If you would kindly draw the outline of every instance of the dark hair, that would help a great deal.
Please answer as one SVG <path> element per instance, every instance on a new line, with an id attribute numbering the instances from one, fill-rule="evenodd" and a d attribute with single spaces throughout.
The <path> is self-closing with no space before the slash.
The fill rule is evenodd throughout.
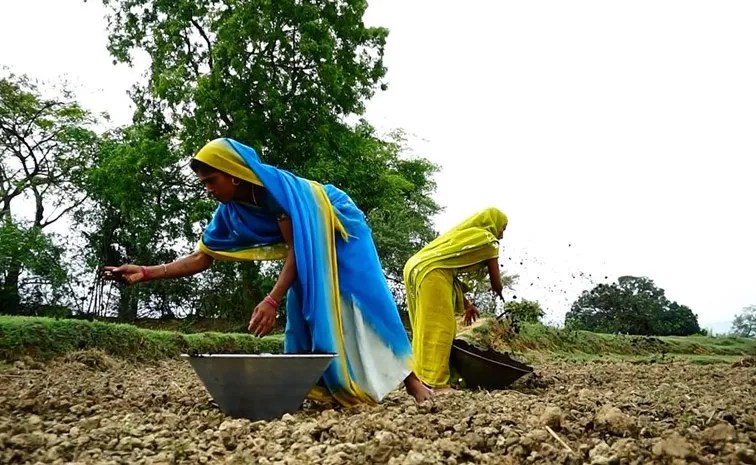
<path id="1" fill-rule="evenodd" d="M 190 168 L 196 173 L 200 171 L 207 173 L 218 172 L 219 170 L 197 159 L 193 158 L 190 162 Z"/>

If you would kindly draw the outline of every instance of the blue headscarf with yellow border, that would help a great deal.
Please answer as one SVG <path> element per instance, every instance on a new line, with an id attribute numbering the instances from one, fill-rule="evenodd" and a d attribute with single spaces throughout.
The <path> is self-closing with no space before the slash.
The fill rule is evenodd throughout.
<path id="1" fill-rule="evenodd" d="M 360 360 L 349 360 L 345 353 L 341 306 L 358 303 L 365 322 L 396 356 L 410 364 L 411 347 L 383 273 L 365 216 L 344 192 L 331 185 L 323 185 L 298 177 L 287 171 L 262 163 L 253 149 L 231 139 L 223 138 L 210 141 L 194 156 L 197 160 L 237 178 L 265 188 L 292 221 L 297 278 L 287 294 L 287 324 L 285 338 L 285 353 L 334 353 L 338 355 L 326 370 L 320 385 L 338 402 L 346 406 L 375 400 L 361 390 L 354 380 L 353 364 Z M 268 260 L 285 258 L 288 252 L 275 218 L 235 201 L 219 205 L 199 244 L 199 250 L 220 260 Z"/>

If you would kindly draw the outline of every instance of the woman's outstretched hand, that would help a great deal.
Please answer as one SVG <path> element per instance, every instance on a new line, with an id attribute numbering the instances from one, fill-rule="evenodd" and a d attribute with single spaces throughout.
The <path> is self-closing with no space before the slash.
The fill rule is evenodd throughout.
<path id="1" fill-rule="evenodd" d="M 465 326 L 469 326 L 481 316 L 477 308 L 473 304 L 469 304 L 465 309 L 464 322 Z"/>
<path id="2" fill-rule="evenodd" d="M 256 336 L 261 337 L 266 335 L 271 332 L 274 327 L 276 318 L 276 310 L 272 305 L 265 301 L 262 301 L 256 306 L 254 310 L 248 326 L 248 331 L 253 333 Z"/>
<path id="3" fill-rule="evenodd" d="M 117 281 L 126 284 L 134 284 L 144 280 L 145 277 L 140 266 L 129 264 L 117 267 L 111 266 L 102 267 L 100 270 L 104 279 L 108 280 Z"/>

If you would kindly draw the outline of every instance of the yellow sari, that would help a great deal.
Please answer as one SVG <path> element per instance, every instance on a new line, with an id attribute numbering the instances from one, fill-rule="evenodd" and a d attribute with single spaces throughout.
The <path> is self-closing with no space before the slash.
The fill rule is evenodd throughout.
<path id="1" fill-rule="evenodd" d="M 486 261 L 499 256 L 499 233 L 507 227 L 507 216 L 496 208 L 489 208 L 477 213 L 428 244 L 408 261 L 404 268 L 404 278 L 408 308 L 413 335 L 412 342 L 414 371 L 421 381 L 432 387 L 448 387 L 450 377 L 449 360 L 453 340 L 456 334 L 456 322 L 455 315 L 464 312 L 464 288 L 459 279 L 461 274 L 478 280 L 485 275 Z"/>

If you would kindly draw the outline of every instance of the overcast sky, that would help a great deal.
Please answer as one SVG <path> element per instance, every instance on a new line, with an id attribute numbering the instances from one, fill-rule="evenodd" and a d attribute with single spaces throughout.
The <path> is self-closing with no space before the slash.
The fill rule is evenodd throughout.
<path id="1" fill-rule="evenodd" d="M 693 308 L 703 326 L 726 330 L 733 315 L 746 305 L 756 304 L 756 162 L 756 27 L 756 3 L 749 1 L 549 1 L 527 2 L 478 1 L 373 0 L 365 21 L 391 29 L 386 52 L 389 88 L 369 102 L 367 118 L 383 131 L 401 127 L 413 134 L 412 150 L 442 165 L 436 199 L 446 210 L 434 220 L 442 232 L 483 206 L 498 206 L 510 217 L 501 255 L 509 272 L 522 275 L 514 295 L 543 302 L 552 320 L 560 320 L 575 296 L 593 284 L 581 272 L 598 282 L 628 274 L 648 276 L 667 291 L 668 297 Z M 54 79 L 63 74 L 79 85 L 78 96 L 89 109 L 109 111 L 115 123 L 128 123 L 132 109 L 125 92 L 143 71 L 113 65 L 106 49 L 104 10 L 100 1 L 62 0 L 1 0 L 0 63 L 33 76 Z"/>

